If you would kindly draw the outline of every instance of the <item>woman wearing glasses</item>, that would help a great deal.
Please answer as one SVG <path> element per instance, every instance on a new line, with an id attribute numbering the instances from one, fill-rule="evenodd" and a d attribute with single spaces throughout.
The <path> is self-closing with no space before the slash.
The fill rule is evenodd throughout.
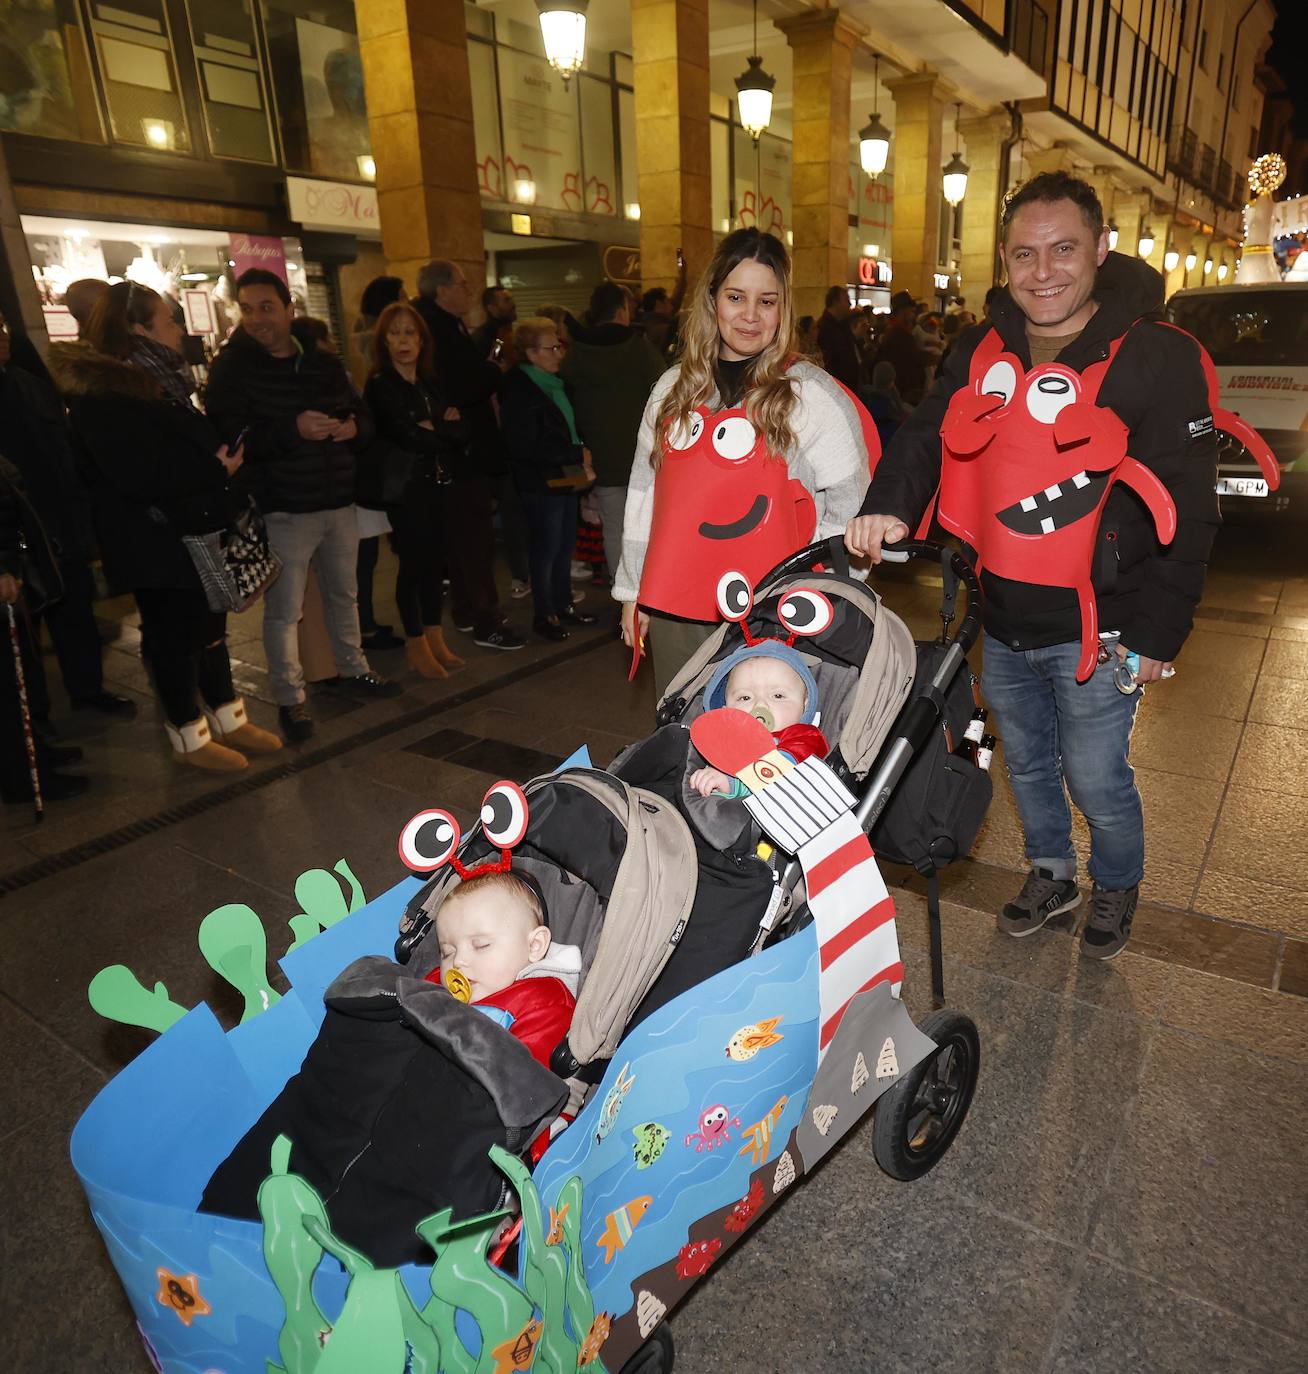
<path id="1" fill-rule="evenodd" d="M 234 687 L 226 639 L 226 614 L 212 611 L 181 536 L 225 529 L 247 500 L 232 479 L 244 459 L 239 442 L 231 452 L 190 399 L 194 384 L 181 355 L 183 332 L 168 301 L 150 288 L 123 281 L 102 294 L 87 323 L 86 342 L 51 347 L 51 367 L 68 407 L 110 583 L 133 592 L 141 617 L 141 653 L 150 670 L 176 760 L 208 772 L 244 770 L 248 755 L 280 750 L 281 738 L 252 724 Z"/>
<path id="2" fill-rule="evenodd" d="M 501 421 L 513 475 L 527 517 L 535 632 L 555 642 L 568 638 L 568 625 L 593 625 L 597 617 L 576 611 L 571 602 L 570 561 L 576 538 L 579 488 L 595 479 L 589 456 L 578 435 L 572 406 L 559 371 L 564 350 L 554 322 L 544 316 L 520 320 L 515 330 L 515 349 L 520 362 L 506 374 L 499 393 Z"/>

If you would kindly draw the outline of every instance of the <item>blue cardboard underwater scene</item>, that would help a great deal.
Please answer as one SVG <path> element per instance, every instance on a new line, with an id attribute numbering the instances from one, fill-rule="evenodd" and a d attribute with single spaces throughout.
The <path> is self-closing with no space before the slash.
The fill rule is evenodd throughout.
<path id="1" fill-rule="evenodd" d="M 932 1049 L 884 983 L 854 1000 L 819 1072 L 819 952 L 812 925 L 683 994 L 629 1031 L 584 1110 L 554 1141 L 533 1173 L 500 1150 L 492 1155 L 520 1200 L 523 1226 L 511 1275 L 489 1263 L 486 1252 L 503 1214 L 457 1222 L 442 1212 L 417 1228 L 436 1253 L 435 1265 L 381 1271 L 332 1237 L 327 1213 L 309 1185 L 273 1161 L 259 1197 L 264 1225 L 195 1211 L 210 1176 L 299 1067 L 324 1017 L 323 992 L 347 964 L 366 954 L 390 954 L 403 908 L 421 884 L 411 877 L 298 941 L 280 962 L 290 990 L 226 1033 L 205 1004 L 183 1014 L 99 1093 L 74 1129 L 72 1159 L 155 1366 L 169 1374 L 485 1374 L 495 1371 L 617 1371 L 696 1282 L 871 1106 L 876 1096 Z"/>

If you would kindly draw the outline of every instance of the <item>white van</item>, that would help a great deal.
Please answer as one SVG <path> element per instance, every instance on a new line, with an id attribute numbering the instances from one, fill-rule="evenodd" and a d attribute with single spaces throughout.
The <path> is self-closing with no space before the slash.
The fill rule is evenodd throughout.
<path id="1" fill-rule="evenodd" d="M 1281 467 L 1281 487 L 1270 494 L 1265 479 L 1243 445 L 1230 436 L 1219 435 L 1219 495 L 1238 499 L 1241 507 L 1254 508 L 1257 498 L 1263 498 L 1266 508 L 1281 510 L 1293 503 L 1301 513 L 1308 508 L 1308 281 L 1253 283 L 1179 290 L 1167 301 L 1166 318 L 1196 337 L 1210 353 L 1217 370 L 1222 406 L 1238 414 L 1266 438 Z"/>

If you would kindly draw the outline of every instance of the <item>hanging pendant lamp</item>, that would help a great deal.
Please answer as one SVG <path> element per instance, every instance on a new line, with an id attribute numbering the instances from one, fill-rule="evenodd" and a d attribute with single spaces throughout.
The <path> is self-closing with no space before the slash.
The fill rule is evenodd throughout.
<path id="1" fill-rule="evenodd" d="M 859 133 L 860 161 L 863 170 L 868 177 L 874 178 L 884 170 L 887 164 L 891 136 L 877 113 L 879 89 L 879 55 L 874 55 L 874 110 L 867 125 Z"/>
<path id="2" fill-rule="evenodd" d="M 950 162 L 943 168 L 942 183 L 944 197 L 951 207 L 957 207 L 965 197 L 970 168 L 962 158 L 958 145 L 959 138 L 958 127 L 961 114 L 961 102 L 956 102 L 955 138 L 956 146 Z"/>
<path id="3" fill-rule="evenodd" d="M 756 143 L 770 123 L 775 78 L 763 69 L 761 57 L 757 55 L 757 16 L 758 2 L 754 0 L 753 12 L 754 30 L 754 54 L 748 58 L 746 71 L 736 79 L 738 113 L 741 125 Z"/>
<path id="4" fill-rule="evenodd" d="M 570 79 L 583 65 L 585 54 L 586 14 L 589 0 L 536 0 L 543 43 L 549 64 L 562 76 L 565 90 Z"/>

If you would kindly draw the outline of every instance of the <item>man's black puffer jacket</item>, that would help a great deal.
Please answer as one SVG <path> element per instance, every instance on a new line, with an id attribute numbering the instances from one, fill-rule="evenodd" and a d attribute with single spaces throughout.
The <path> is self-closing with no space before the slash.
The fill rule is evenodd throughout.
<path id="1" fill-rule="evenodd" d="M 339 357 L 320 349 L 298 350 L 288 358 L 275 358 L 241 329 L 237 329 L 213 362 L 204 398 L 205 410 L 222 440 L 230 444 L 248 426 L 244 447 L 246 481 L 263 511 L 301 513 L 338 509 L 353 504 L 355 494 L 355 451 L 363 449 L 373 438 L 373 425 L 366 406 L 354 391 Z M 353 413 L 359 433 L 353 441 L 307 440 L 300 435 L 296 421 L 298 414 L 309 410 L 332 414 L 348 409 Z"/>
<path id="2" fill-rule="evenodd" d="M 1216 442 L 1197 342 L 1161 322 L 1163 278 L 1142 261 L 1111 252 L 1098 273 L 1094 295 L 1100 306 L 1080 336 L 1059 355 L 1058 362 L 1079 372 L 1107 357 L 1112 341 L 1126 335 L 1099 392 L 1098 403 L 1114 411 L 1130 430 L 1128 454 L 1154 471 L 1176 504 L 1178 529 L 1169 546 L 1159 545 L 1147 507 L 1123 484 L 1113 486 L 1099 528 L 1092 574 L 1100 627 L 1121 630 L 1123 643 L 1142 655 L 1168 662 L 1177 655 L 1191 628 L 1214 535 L 1220 522 L 1215 492 Z M 896 515 L 914 530 L 938 486 L 941 471 L 940 430 L 952 394 L 967 384 L 972 354 L 990 327 L 998 330 L 1006 349 L 1031 367 L 1024 316 L 1005 289 L 995 302 L 990 322 L 962 332 L 929 394 L 895 435 L 878 466 L 861 513 Z M 989 634 L 1017 650 L 1080 640 L 1081 618 L 1073 589 L 1040 586 L 984 574 L 985 626 Z"/>

